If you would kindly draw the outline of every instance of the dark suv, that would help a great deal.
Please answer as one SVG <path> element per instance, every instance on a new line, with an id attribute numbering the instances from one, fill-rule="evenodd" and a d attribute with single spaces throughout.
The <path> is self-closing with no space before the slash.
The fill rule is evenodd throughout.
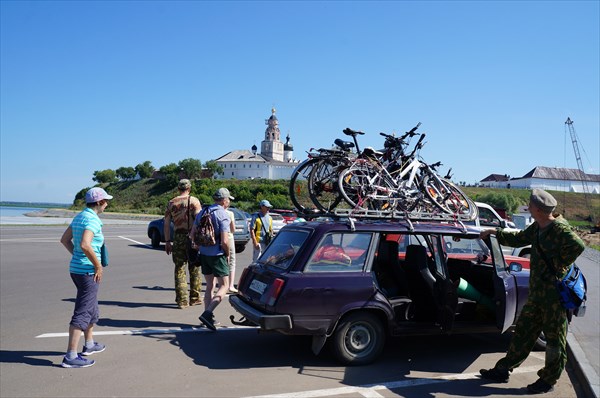
<path id="1" fill-rule="evenodd" d="M 485 332 L 504 332 L 513 325 L 528 296 L 528 259 L 516 258 L 508 265 L 494 235 L 485 242 L 479 239 L 479 231 L 465 226 L 442 222 L 378 221 L 349 221 L 291 223 L 281 230 L 259 259 L 244 270 L 239 282 L 239 294 L 229 297 L 232 307 L 243 316 L 236 324 L 252 325 L 264 330 L 272 330 L 291 335 L 309 335 L 313 337 L 312 351 L 317 355 L 327 341 L 335 355 L 343 364 L 365 364 L 374 361 L 382 351 L 387 336 Z"/>
<path id="2" fill-rule="evenodd" d="M 235 218 L 235 230 L 234 234 L 235 248 L 236 252 L 242 252 L 250 239 L 250 234 L 248 224 L 249 221 L 244 212 L 236 208 L 230 207 L 229 210 L 233 211 Z M 164 243 L 165 239 L 163 225 L 164 227 L 164 218 L 160 219 L 154 220 L 149 223 L 147 231 L 148 236 L 151 240 L 151 244 L 153 248 L 158 248 L 161 242 Z M 171 221 L 171 238 L 173 235 L 173 224 Z"/>

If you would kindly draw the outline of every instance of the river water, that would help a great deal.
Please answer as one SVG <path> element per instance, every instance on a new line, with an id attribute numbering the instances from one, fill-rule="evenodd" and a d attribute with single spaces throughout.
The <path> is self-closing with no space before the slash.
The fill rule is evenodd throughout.
<path id="1" fill-rule="evenodd" d="M 32 207 L 22 207 L 0 206 L 0 225 L 68 225 L 72 222 L 72 217 L 31 217 L 24 215 L 27 213 L 39 211 L 43 211 L 45 209 Z M 148 224 L 148 221 L 142 220 L 130 220 L 108 219 L 103 218 L 102 221 L 105 224 Z"/>

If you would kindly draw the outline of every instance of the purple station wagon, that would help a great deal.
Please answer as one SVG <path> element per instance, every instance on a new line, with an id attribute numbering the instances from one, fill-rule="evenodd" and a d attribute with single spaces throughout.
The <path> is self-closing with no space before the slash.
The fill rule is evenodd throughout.
<path id="1" fill-rule="evenodd" d="M 455 223 L 368 220 L 358 221 L 342 221 L 292 223 L 283 228 L 258 260 L 245 270 L 239 282 L 239 293 L 229 298 L 231 306 L 243 316 L 237 323 L 290 335 L 309 335 L 313 337 L 312 350 L 317 355 L 327 342 L 337 359 L 345 364 L 356 365 L 371 363 L 381 354 L 387 336 L 488 332 L 503 333 L 513 325 L 528 296 L 529 270 L 516 263 L 507 264 L 496 238 L 492 236 L 485 242 L 479 239 L 479 231 Z"/>

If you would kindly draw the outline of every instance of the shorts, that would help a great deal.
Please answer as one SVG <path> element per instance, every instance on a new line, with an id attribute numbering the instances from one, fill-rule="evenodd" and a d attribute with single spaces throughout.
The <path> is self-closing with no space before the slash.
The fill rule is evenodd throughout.
<path id="1" fill-rule="evenodd" d="M 203 275 L 213 275 L 217 277 L 229 276 L 229 266 L 225 255 L 211 256 L 204 255 L 200 254 L 201 271 Z"/>
<path id="2" fill-rule="evenodd" d="M 86 275 L 70 273 L 71 277 L 77 289 L 77 294 L 74 312 L 69 325 L 85 331 L 89 326 L 97 323 L 99 316 L 99 312 L 97 295 L 99 287 L 99 284 L 94 281 L 94 275 Z"/>

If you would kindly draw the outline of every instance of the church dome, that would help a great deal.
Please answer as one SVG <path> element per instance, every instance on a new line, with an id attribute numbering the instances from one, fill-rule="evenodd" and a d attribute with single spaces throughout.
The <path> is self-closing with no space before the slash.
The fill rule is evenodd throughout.
<path id="1" fill-rule="evenodd" d="M 290 142 L 290 140 L 289 133 L 286 137 L 286 141 L 284 145 L 284 151 L 293 151 L 293 146 Z"/>

